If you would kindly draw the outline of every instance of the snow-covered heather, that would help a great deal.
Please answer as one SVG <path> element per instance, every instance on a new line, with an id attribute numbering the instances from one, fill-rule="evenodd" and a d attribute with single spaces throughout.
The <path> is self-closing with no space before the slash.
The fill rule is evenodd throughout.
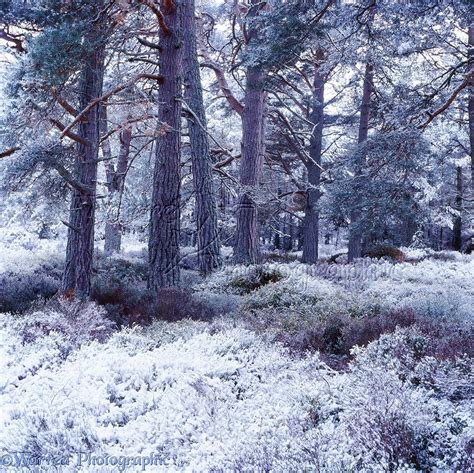
<path id="1" fill-rule="evenodd" d="M 37 235 L 27 231 L 18 226 L 11 226 L 7 227 L 0 227 L 0 246 L 1 250 L 0 267 L 0 275 L 3 273 L 32 273 L 45 264 L 56 264 L 62 261 L 65 245 L 65 241 L 57 239 L 39 239 Z"/>
<path id="2" fill-rule="evenodd" d="M 266 343 L 258 335 L 239 327 L 208 326 L 202 323 L 181 322 L 173 325 L 158 324 L 146 329 L 124 330 L 114 334 L 106 342 L 88 341 L 90 337 L 84 333 L 84 345 L 73 351 L 68 335 L 50 331 L 24 345 L 18 329 L 23 322 L 4 315 L 0 330 L 2 357 L 1 389 L 0 450 L 25 451 L 40 455 L 61 455 L 84 451 L 120 456 L 158 453 L 166 466 L 151 471 L 192 470 L 196 471 L 251 470 L 296 471 L 306 468 L 329 472 L 340 471 L 466 471 L 473 465 L 468 455 L 474 432 L 472 396 L 472 368 L 467 360 L 439 361 L 423 353 L 428 340 L 414 329 L 400 331 L 360 350 L 349 372 L 338 373 L 325 366 L 316 354 L 294 359 L 279 345 Z M 80 471 L 101 471 L 94 467 Z"/>
<path id="3" fill-rule="evenodd" d="M 0 314 L 0 452 L 28 452 L 39 457 L 73 455 L 79 452 L 125 456 L 158 454 L 162 465 L 145 471 L 211 471 L 238 470 L 347 472 L 412 471 L 465 472 L 473 470 L 474 418 L 474 377 L 471 358 L 463 354 L 463 339 L 456 338 L 456 326 L 464 335 L 472 327 L 474 300 L 474 259 L 467 256 L 457 257 L 418 250 L 416 262 L 394 263 L 366 259 L 348 264 L 306 266 L 296 263 L 267 263 L 257 268 L 228 266 L 192 287 L 195 296 L 218 308 L 223 317 L 211 322 L 155 322 L 149 327 L 117 330 L 104 309 L 92 304 L 73 303 L 58 299 L 30 310 L 23 315 Z M 325 364 L 326 354 L 295 352 L 281 333 L 309 333 L 316 324 L 335 316 L 358 319 L 405 309 L 413 310 L 424 321 L 432 321 L 438 329 L 425 331 L 414 326 L 385 334 L 364 348 L 354 347 L 351 364 L 338 371 Z M 1 273 L 22 274 L 45 270 L 52 261 L 60 264 L 61 241 L 40 240 L 14 230 L 2 233 Z M 124 250 L 117 258 L 142 265 L 144 254 L 142 246 L 125 240 Z M 264 274 L 274 279 L 250 291 L 244 284 L 257 281 Z M 95 465 L 80 471 L 112 471 Z M 75 471 L 74 458 L 62 471 Z M 261 325 L 249 323 L 251 313 Z M 190 247 L 182 254 L 192 256 Z"/>
<path id="4" fill-rule="evenodd" d="M 263 270 L 269 273 L 275 272 L 283 277 L 280 281 L 265 286 L 243 297 L 249 298 L 255 303 L 287 306 L 301 304 L 306 299 L 313 306 L 318 303 L 334 310 L 345 311 L 352 305 L 375 305 L 386 310 L 409 308 L 434 316 L 447 316 L 472 320 L 474 303 L 474 257 L 466 255 L 454 261 L 445 261 L 428 258 L 416 263 L 395 263 L 366 259 L 350 264 L 337 265 L 333 264 L 322 264 L 311 266 L 298 263 L 281 264 L 273 263 L 262 265 Z M 213 293 L 220 292 L 235 294 L 242 291 L 232 283 L 240 278 L 252 278 L 253 269 L 245 266 L 225 267 L 196 288 L 200 291 Z"/>

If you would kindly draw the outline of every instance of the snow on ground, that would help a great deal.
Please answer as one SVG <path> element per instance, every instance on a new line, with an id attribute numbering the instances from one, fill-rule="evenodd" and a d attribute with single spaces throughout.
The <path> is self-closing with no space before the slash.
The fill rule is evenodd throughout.
<path id="1" fill-rule="evenodd" d="M 439 382 L 451 390 L 472 390 L 473 374 L 467 374 L 467 361 L 441 362 L 417 355 L 417 346 L 423 343 L 423 336 L 414 330 L 402 330 L 371 345 L 361 352 L 348 373 L 338 373 L 325 366 L 316 354 L 294 359 L 280 346 L 267 343 L 250 331 L 237 327 L 210 330 L 201 324 L 178 323 L 175 333 L 159 324 L 146 330 L 125 330 L 115 334 L 105 343 L 91 342 L 68 354 L 69 338 L 53 332 L 24 345 L 16 327 L 4 315 L 0 332 L 2 351 L 0 450 L 32 452 L 39 456 L 69 454 L 81 451 L 104 452 L 114 456 L 159 453 L 164 470 L 195 470 L 260 469 L 282 471 L 319 467 L 323 471 L 387 471 L 391 465 L 399 471 L 415 471 L 410 465 L 436 468 L 440 471 L 454 471 L 470 460 L 466 456 L 473 434 L 472 403 L 439 391 Z"/>
<path id="2" fill-rule="evenodd" d="M 208 322 L 182 321 L 171 323 L 156 321 L 150 326 L 116 330 L 103 309 L 91 303 L 83 304 L 59 300 L 37 306 L 22 315 L 0 314 L 0 452 L 26 452 L 37 457 L 72 455 L 71 464 L 61 471 L 77 471 L 73 457 L 80 452 L 117 456 L 158 455 L 160 465 L 145 471 L 210 471 L 239 470 L 344 472 L 349 471 L 473 471 L 474 429 L 474 377 L 471 358 L 463 354 L 465 340 L 457 336 L 472 329 L 474 298 L 474 259 L 443 254 L 443 260 L 426 256 L 415 264 L 365 260 L 349 265 L 334 265 L 332 270 L 289 263 L 269 263 L 258 269 L 278 278 L 252 291 L 243 290 L 256 268 L 227 267 L 194 287 L 195 293 L 213 305 L 222 298 L 233 302 L 235 311 Z M 332 369 L 317 351 L 296 353 L 271 336 L 270 322 L 284 329 L 295 326 L 304 331 L 335 315 L 358 319 L 405 309 L 414 310 L 424 322 L 433 320 L 436 328 L 405 327 L 381 336 L 364 347 L 353 348 L 353 360 L 341 370 Z M 28 235 L 4 232 L 0 274 L 47 270 L 50 261 L 61 261 L 61 242 L 29 239 Z M 121 257 L 139 261 L 144 248 L 127 245 Z M 253 330 L 243 315 L 250 313 L 264 324 L 264 330 Z M 95 465 L 79 471 L 120 471 Z M 356 286 L 346 284 L 348 280 L 358 281 Z"/>

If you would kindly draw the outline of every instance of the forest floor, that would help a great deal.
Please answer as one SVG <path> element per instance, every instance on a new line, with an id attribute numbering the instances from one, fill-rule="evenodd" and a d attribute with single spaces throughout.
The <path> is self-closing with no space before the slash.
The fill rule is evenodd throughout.
<path id="1" fill-rule="evenodd" d="M 63 244 L 55 240 L 40 240 L 23 230 L 1 230 L 0 287 L 0 452 L 26 452 L 29 459 L 68 458 L 60 471 L 78 471 L 77 458 L 82 458 L 82 471 L 122 471 L 126 463 L 112 467 L 87 463 L 86 454 L 126 458 L 131 471 L 196 471 L 249 470 L 346 472 L 351 471 L 474 471 L 474 341 L 474 257 L 455 253 L 405 249 L 406 262 L 366 259 L 349 264 L 323 262 L 314 266 L 301 265 L 290 255 L 270 255 L 262 266 L 240 267 L 228 265 L 204 281 L 194 270 L 195 257 L 189 249 L 183 253 L 183 288 L 163 291 L 160 302 L 154 302 L 146 292 L 146 264 L 143 244 L 128 242 L 122 255 L 108 260 L 98 254 L 92 303 L 69 302 L 55 296 L 61 272 Z M 151 453 L 161 466 L 144 464 Z"/>

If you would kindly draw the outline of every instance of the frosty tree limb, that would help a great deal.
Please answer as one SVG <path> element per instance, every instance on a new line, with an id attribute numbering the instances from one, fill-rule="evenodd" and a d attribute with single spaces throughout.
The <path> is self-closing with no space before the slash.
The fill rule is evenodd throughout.
<path id="1" fill-rule="evenodd" d="M 139 80 L 146 79 L 155 80 L 160 83 L 163 81 L 163 76 L 155 74 L 141 73 L 136 76 L 130 80 L 113 88 L 103 95 L 93 100 L 80 112 L 78 114 L 72 122 L 62 131 L 61 138 L 67 135 L 70 131 L 91 109 L 112 96 L 133 85 Z"/>
<path id="2" fill-rule="evenodd" d="M 0 159 L 6 157 L 7 157 L 13 154 L 21 149 L 20 147 L 13 147 L 1 152 L 0 153 Z"/>
<path id="3" fill-rule="evenodd" d="M 474 78 L 474 72 L 470 72 L 456 89 L 453 91 L 451 95 L 443 105 L 434 112 L 428 112 L 428 118 L 423 124 L 418 127 L 420 129 L 425 129 L 428 124 L 437 116 L 444 112 L 451 105 L 462 90 L 468 86 L 471 79 Z"/>

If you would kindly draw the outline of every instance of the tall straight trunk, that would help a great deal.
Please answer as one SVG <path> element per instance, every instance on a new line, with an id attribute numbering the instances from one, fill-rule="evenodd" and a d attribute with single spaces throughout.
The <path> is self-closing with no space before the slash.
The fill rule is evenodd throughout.
<path id="1" fill-rule="evenodd" d="M 240 194 L 237 205 L 236 217 L 237 217 L 234 245 L 234 262 L 238 264 L 248 264 L 257 263 L 260 259 L 258 211 L 255 193 L 258 192 L 263 170 L 265 146 L 264 142 L 266 125 L 265 114 L 266 93 L 264 88 L 266 73 L 262 66 L 258 64 L 246 67 L 246 79 L 244 105 L 241 111 L 242 123 L 242 135 L 240 173 Z M 256 19 L 262 10 L 268 9 L 268 4 L 259 0 L 250 0 L 247 18 Z M 254 43 L 258 44 L 259 26 L 251 23 L 246 33 L 247 48 L 251 48 Z"/>
<path id="2" fill-rule="evenodd" d="M 132 136 L 132 126 L 126 126 L 120 134 L 120 148 L 118 157 L 116 170 L 109 173 L 107 177 L 109 194 L 109 210 L 106 223 L 105 234 L 104 253 L 107 256 L 120 252 L 121 246 L 122 229 L 120 222 L 120 216 L 121 196 L 122 198 L 125 182 L 125 177 L 127 172 L 130 147 Z"/>
<path id="3" fill-rule="evenodd" d="M 234 249 L 234 263 L 257 263 L 260 257 L 259 238 L 258 212 L 255 194 L 260 184 L 263 167 L 265 123 L 264 117 L 265 95 L 264 84 L 265 74 L 262 68 L 258 66 L 247 67 L 244 107 L 242 118 L 242 135 L 240 181 L 242 188 L 237 207 L 237 222 Z"/>
<path id="4" fill-rule="evenodd" d="M 200 273 L 207 274 L 221 266 L 219 235 L 217 221 L 217 208 L 212 179 L 212 170 L 207 131 L 207 124 L 204 105 L 199 63 L 197 53 L 195 6 L 194 0 L 187 0 L 183 8 L 184 52 L 184 64 L 183 68 L 185 87 L 185 100 L 191 111 L 187 121 L 190 139 L 193 179 L 195 198 L 198 256 Z"/>
<path id="5" fill-rule="evenodd" d="M 470 146 L 471 168 L 471 186 L 473 196 L 474 194 L 474 77 L 470 79 L 469 90 L 469 101 L 468 105 L 469 123 Z M 471 73 L 474 73 L 474 23 L 472 23 L 474 21 L 474 7 L 470 7 L 473 11 L 471 11 L 471 23 L 468 32 L 468 56 L 470 67 Z"/>
<path id="6" fill-rule="evenodd" d="M 81 185 L 83 190 L 74 190 L 71 203 L 65 266 L 62 281 L 62 291 L 83 299 L 89 296 L 91 288 L 91 277 L 94 241 L 95 206 L 96 202 L 96 188 L 99 142 L 99 129 L 100 123 L 98 106 L 91 108 L 80 122 L 77 133 L 83 142 L 77 144 L 77 159 L 75 165 L 75 178 Z M 87 57 L 81 73 L 79 88 L 79 104 L 81 111 L 93 100 L 101 96 L 103 88 L 104 64 L 105 49 L 102 42 L 97 42 L 101 34 L 100 28 L 101 22 L 97 21 L 86 39 L 94 44 L 94 49 Z"/>
<path id="7" fill-rule="evenodd" d="M 182 43 L 182 0 L 172 2 L 162 2 L 161 9 L 167 28 L 161 27 L 159 32 L 160 64 L 159 68 L 163 81 L 159 89 L 158 98 L 159 102 L 158 119 L 161 124 L 156 143 L 156 151 L 151 209 L 149 243 L 149 288 L 155 292 L 160 288 L 179 284 L 180 276 L 179 263 L 180 193 L 181 101 L 180 101 L 182 81 L 181 75 L 183 50 Z"/>
<path id="8" fill-rule="evenodd" d="M 323 58 L 323 52 L 318 50 L 314 78 L 312 108 L 310 116 L 310 120 L 313 124 L 313 129 L 310 141 L 309 153 L 311 160 L 306 163 L 308 183 L 307 195 L 303 225 L 303 250 L 302 261 L 306 263 L 316 263 L 318 258 L 319 230 L 319 211 L 317 207 L 320 196 L 320 192 L 319 187 L 321 175 L 321 167 L 322 147 L 324 120 L 324 93 L 325 79 L 321 73 L 320 69 Z"/>
<path id="9" fill-rule="evenodd" d="M 358 144 L 361 145 L 367 140 L 368 134 L 371 100 L 371 96 L 373 92 L 373 68 L 372 63 L 368 62 L 365 69 L 362 99 L 360 113 L 360 117 L 358 137 Z M 360 199 L 357 199 L 355 206 L 351 213 L 351 220 L 349 233 L 348 254 L 349 261 L 352 261 L 356 258 L 361 257 L 362 249 L 362 230 L 360 227 L 360 209 L 358 208 L 360 204 Z M 357 155 L 357 161 L 355 165 L 355 187 L 354 191 L 357 195 L 358 178 L 362 175 L 366 159 L 366 152 L 359 152 Z"/>
<path id="10" fill-rule="evenodd" d="M 455 210 L 460 214 L 455 217 L 453 229 L 453 249 L 456 251 L 461 251 L 462 247 L 462 215 L 461 217 L 463 198 L 463 182 L 462 169 L 459 165 L 456 169 L 456 187 Z"/>

